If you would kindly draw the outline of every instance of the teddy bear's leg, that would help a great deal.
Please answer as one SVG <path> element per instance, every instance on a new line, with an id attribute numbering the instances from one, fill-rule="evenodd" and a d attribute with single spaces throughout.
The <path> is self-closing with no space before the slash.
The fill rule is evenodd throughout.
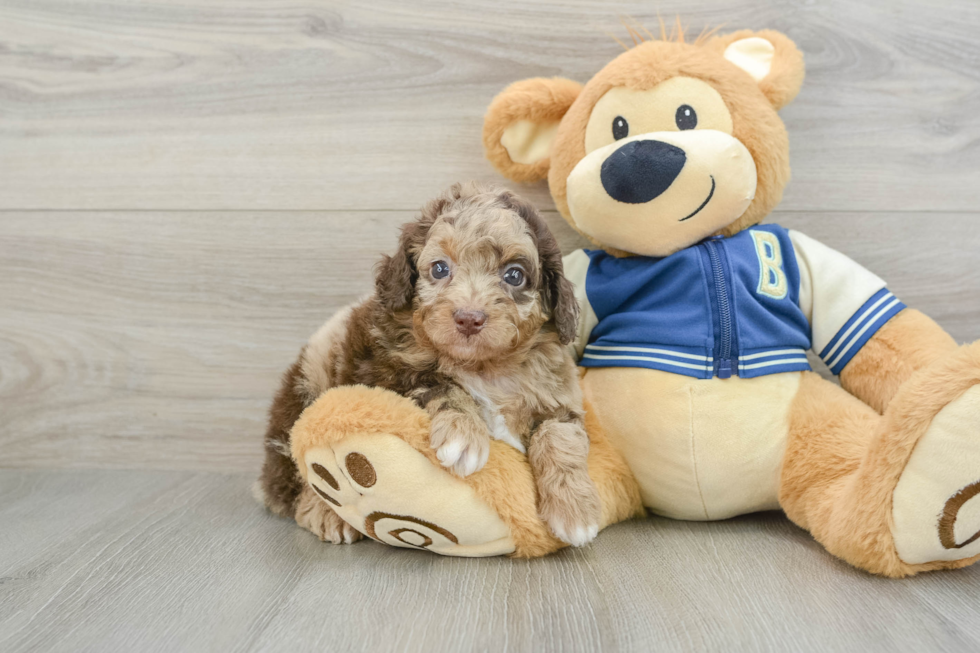
<path id="1" fill-rule="evenodd" d="M 840 378 L 842 387 L 880 413 L 884 413 L 889 403 L 901 387 L 915 372 L 951 355 L 957 350 L 957 343 L 934 320 L 914 309 L 906 308 L 890 320 L 858 351 L 841 373 Z"/>
<path id="2" fill-rule="evenodd" d="M 896 578 L 927 570 L 963 567 L 980 559 L 980 343 L 960 349 L 912 375 L 895 394 L 883 416 L 843 390 L 810 373 L 805 374 L 791 414 L 790 433 L 781 477 L 780 502 L 790 519 L 807 529 L 832 553 L 862 569 Z"/>
<path id="3" fill-rule="evenodd" d="M 522 557 L 545 555 L 564 546 L 537 516 L 534 482 L 525 456 L 505 443 L 492 441 L 489 461 L 482 470 L 462 479 L 444 469 L 429 446 L 428 415 L 407 399 L 383 390 L 363 387 L 345 387 L 328 391 L 303 413 L 291 432 L 292 454 L 305 484 L 320 502 L 362 534 L 393 546 L 425 549 L 445 555 L 480 556 L 507 554 Z M 595 479 L 603 504 L 601 527 L 634 516 L 641 510 L 638 489 L 625 463 L 607 443 L 600 430 L 594 433 L 588 468 Z"/>
<path id="4" fill-rule="evenodd" d="M 509 526 L 465 481 L 449 474 L 418 449 L 428 438 L 428 416 L 408 399 L 383 390 L 363 387 L 345 387 L 328 390 L 303 412 L 291 431 L 291 451 L 305 485 L 297 510 L 298 521 L 305 505 L 313 518 L 336 515 L 363 535 L 384 543 L 401 547 L 426 549 L 447 555 L 480 556 L 512 553 L 516 547 Z M 338 527 L 329 519 L 328 528 Z"/>

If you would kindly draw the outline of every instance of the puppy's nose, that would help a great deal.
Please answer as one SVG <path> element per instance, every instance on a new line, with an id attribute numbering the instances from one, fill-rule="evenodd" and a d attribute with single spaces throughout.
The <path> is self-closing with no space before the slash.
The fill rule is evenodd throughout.
<path id="1" fill-rule="evenodd" d="M 608 156 L 601 166 L 601 182 L 608 195 L 619 202 L 634 204 L 645 203 L 654 199 L 667 190 L 680 173 L 686 161 L 685 151 L 665 142 L 653 140 L 639 140 L 627 143 Z"/>
<path id="2" fill-rule="evenodd" d="M 484 327 L 487 319 L 487 314 L 481 311 L 460 310 L 456 310 L 453 315 L 457 330 L 464 335 L 469 336 L 476 334 Z"/>

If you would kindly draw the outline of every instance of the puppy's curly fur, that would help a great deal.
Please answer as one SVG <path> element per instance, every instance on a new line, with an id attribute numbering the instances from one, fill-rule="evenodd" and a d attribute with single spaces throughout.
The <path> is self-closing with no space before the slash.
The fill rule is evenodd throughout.
<path id="1" fill-rule="evenodd" d="M 503 440 L 528 453 L 539 491 L 539 513 L 559 538 L 571 544 L 583 545 L 596 534 L 601 510 L 597 491 L 587 473 L 588 439 L 583 426 L 582 402 L 575 365 L 565 345 L 574 337 L 579 312 L 573 289 L 563 275 L 560 249 L 546 225 L 531 205 L 509 191 L 473 183 L 456 185 L 424 207 L 418 220 L 403 226 L 397 253 L 383 259 L 377 269 L 375 294 L 337 314 L 314 335 L 287 373 L 271 408 L 260 488 L 265 503 L 274 513 L 292 518 L 322 538 L 339 543 L 360 539 L 322 500 L 305 487 L 289 454 L 289 431 L 305 407 L 330 387 L 354 384 L 383 387 L 414 399 L 432 418 L 431 441 L 442 464 L 463 477 L 481 468 L 487 460 L 490 437 Z"/>

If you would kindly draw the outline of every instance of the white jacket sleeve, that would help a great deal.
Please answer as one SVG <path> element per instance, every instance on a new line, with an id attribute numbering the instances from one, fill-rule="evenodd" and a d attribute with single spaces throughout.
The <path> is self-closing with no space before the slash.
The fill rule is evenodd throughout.
<path id="1" fill-rule="evenodd" d="M 580 310 L 580 314 L 576 338 L 568 345 L 576 362 L 581 359 L 592 331 L 598 323 L 598 319 L 588 300 L 586 289 L 586 280 L 590 262 L 589 256 L 582 250 L 576 250 L 563 258 L 563 265 L 565 277 L 575 286 L 575 294 Z"/>
<path id="2" fill-rule="evenodd" d="M 887 289 L 884 281 L 846 256 L 801 233 L 790 230 L 789 235 L 793 244 L 800 271 L 799 303 L 811 327 L 812 348 L 824 361 L 835 375 L 839 374 L 854 356 L 888 320 L 906 306 Z"/>

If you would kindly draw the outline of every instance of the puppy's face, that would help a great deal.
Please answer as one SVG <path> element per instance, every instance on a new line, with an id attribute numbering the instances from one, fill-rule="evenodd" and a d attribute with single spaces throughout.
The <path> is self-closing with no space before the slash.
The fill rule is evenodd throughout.
<path id="1" fill-rule="evenodd" d="M 458 184 L 424 207 L 420 219 L 403 227 L 399 251 L 382 261 L 376 279 L 377 295 L 382 308 L 395 313 L 411 309 L 416 338 L 433 346 L 440 354 L 462 362 L 483 362 L 509 353 L 536 335 L 546 325 L 552 324 L 562 344 L 568 344 L 576 333 L 578 307 L 571 284 L 563 277 L 560 248 L 534 208 L 510 192 L 476 184 Z"/>
<path id="2" fill-rule="evenodd" d="M 510 351 L 539 331 L 548 318 L 548 311 L 542 300 L 539 253 L 527 222 L 511 210 L 490 206 L 471 206 L 440 216 L 429 230 L 428 238 L 417 260 L 419 276 L 416 286 L 416 326 L 441 353 L 462 361 L 483 361 Z"/>

